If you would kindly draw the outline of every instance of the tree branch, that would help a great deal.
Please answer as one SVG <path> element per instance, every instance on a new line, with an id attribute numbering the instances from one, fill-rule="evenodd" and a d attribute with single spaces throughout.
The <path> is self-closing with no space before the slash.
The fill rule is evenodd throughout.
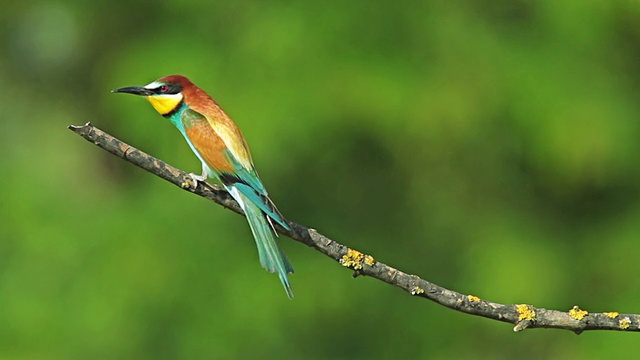
<path id="1" fill-rule="evenodd" d="M 365 275 L 397 287 L 414 296 L 428 299 L 451 309 L 500 321 L 515 324 L 514 331 L 518 332 L 528 328 L 553 328 L 571 330 L 578 334 L 586 330 L 609 330 L 640 331 L 640 314 L 621 314 L 617 312 L 589 313 L 575 306 L 568 311 L 549 310 L 526 304 L 516 304 L 506 305 L 483 300 L 473 295 L 466 295 L 444 288 L 413 275 L 408 274 L 376 260 L 371 256 L 345 246 L 307 227 L 288 221 L 291 230 L 287 231 L 278 226 L 278 232 L 313 248 L 354 271 L 354 277 Z M 243 214 L 242 210 L 226 191 L 217 186 L 199 182 L 195 188 L 188 174 L 123 142 L 88 123 L 82 126 L 68 126 L 72 131 L 105 150 L 138 166 L 185 190 L 213 201 L 239 214 Z"/>

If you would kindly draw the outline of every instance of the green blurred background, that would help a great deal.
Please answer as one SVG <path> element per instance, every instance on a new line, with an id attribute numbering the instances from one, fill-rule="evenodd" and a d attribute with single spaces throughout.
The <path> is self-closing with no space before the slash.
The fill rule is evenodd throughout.
<path id="1" fill-rule="evenodd" d="M 638 347 L 638 334 L 533 330 L 513 334 L 511 325 L 455 312 L 368 278 L 351 279 L 351 272 L 315 251 L 284 237 L 280 242 L 298 271 L 292 278 L 296 299 L 288 300 L 276 276 L 262 270 L 245 219 L 179 189 L 95 147 L 65 128 L 89 121 L 125 141 L 186 171 L 200 172 L 200 165 L 176 130 L 142 99 L 108 92 L 119 86 L 144 85 L 164 75 L 183 73 L 214 96 L 245 132 L 262 179 L 284 215 L 391 265 L 457 291 L 502 303 L 525 303 L 566 311 L 576 304 L 589 311 L 639 312 L 640 196 L 640 8 L 636 1 L 456 1 L 448 2 L 314 1 L 278 2 L 247 1 L 4 1 L 0 15 L 0 169 L 0 359 L 178 358 L 193 359 L 283 358 L 336 359 L 415 358 L 627 358 Z"/>

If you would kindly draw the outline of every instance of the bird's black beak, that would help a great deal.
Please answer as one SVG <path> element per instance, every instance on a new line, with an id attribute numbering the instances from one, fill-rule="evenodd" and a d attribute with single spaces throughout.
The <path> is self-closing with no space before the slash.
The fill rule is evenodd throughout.
<path id="1" fill-rule="evenodd" d="M 144 87 L 138 86 L 133 86 L 129 87 L 124 87 L 115 89 L 110 92 L 115 93 L 126 93 L 143 96 L 149 96 L 154 95 L 153 91 Z"/>

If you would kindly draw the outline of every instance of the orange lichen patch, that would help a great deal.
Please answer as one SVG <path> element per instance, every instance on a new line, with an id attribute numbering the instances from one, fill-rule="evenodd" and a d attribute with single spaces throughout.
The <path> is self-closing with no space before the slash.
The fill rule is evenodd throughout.
<path id="1" fill-rule="evenodd" d="M 613 319 L 619 316 L 619 313 L 617 312 L 604 312 L 603 314 L 608 317 L 612 319 Z"/>
<path id="2" fill-rule="evenodd" d="M 519 314 L 518 320 L 520 321 L 525 320 L 533 320 L 536 316 L 535 310 L 534 310 L 532 306 L 525 304 L 517 304 L 516 306 L 516 310 Z"/>
<path id="3" fill-rule="evenodd" d="M 479 302 L 482 300 L 478 297 L 473 295 L 468 295 L 467 297 L 469 301 L 474 302 Z"/>
<path id="4" fill-rule="evenodd" d="M 580 309 L 578 306 L 574 306 L 570 311 L 569 309 L 569 314 L 572 318 L 577 320 L 581 320 L 586 316 L 588 315 L 588 311 Z"/>
<path id="5" fill-rule="evenodd" d="M 425 290 L 417 286 L 415 286 L 411 288 L 411 295 L 417 295 L 422 294 L 426 291 Z"/>
<path id="6" fill-rule="evenodd" d="M 631 321 L 629 317 L 622 318 L 624 319 L 619 320 L 619 324 L 620 328 L 624 330 L 625 329 L 629 328 L 631 324 Z"/>
<path id="7" fill-rule="evenodd" d="M 369 255 L 365 255 L 364 258 L 364 262 L 366 265 L 373 266 L 375 263 L 375 259 L 371 256 Z"/>

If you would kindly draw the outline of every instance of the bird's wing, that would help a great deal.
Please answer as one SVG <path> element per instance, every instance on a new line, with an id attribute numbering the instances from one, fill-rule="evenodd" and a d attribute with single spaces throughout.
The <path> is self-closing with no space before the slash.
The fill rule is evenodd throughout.
<path id="1" fill-rule="evenodd" d="M 243 137 L 237 127 L 227 118 L 223 121 L 214 121 L 206 116 L 192 109 L 187 109 L 183 112 L 182 119 L 185 133 L 191 144 L 197 151 L 201 158 L 225 186 L 234 186 L 268 215 L 284 227 L 289 228 L 282 216 L 269 198 L 266 190 L 252 164 L 250 155 Z"/>
<path id="2" fill-rule="evenodd" d="M 234 165 L 229 160 L 225 153 L 227 147 L 225 143 L 209 124 L 205 116 L 191 109 L 187 109 L 182 112 L 181 118 L 184 134 L 192 147 L 197 153 L 198 157 L 212 170 L 218 174 L 225 172 L 231 173 L 235 171 Z"/>

